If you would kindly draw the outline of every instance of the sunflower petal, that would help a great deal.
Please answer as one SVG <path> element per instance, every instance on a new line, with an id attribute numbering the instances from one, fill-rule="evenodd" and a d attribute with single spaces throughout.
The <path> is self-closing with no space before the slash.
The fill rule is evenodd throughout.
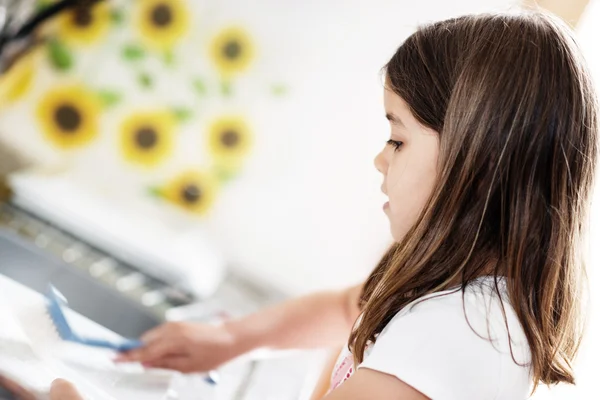
<path id="1" fill-rule="evenodd" d="M 146 110 L 132 113 L 122 120 L 120 130 L 120 145 L 121 153 L 125 161 L 133 165 L 146 168 L 153 168 L 158 166 L 167 160 L 171 155 L 175 144 L 176 126 L 176 120 L 171 110 Z"/>
<path id="2" fill-rule="evenodd" d="M 134 17 L 136 26 L 140 40 L 147 46 L 152 49 L 162 51 L 166 50 L 175 46 L 183 39 L 188 32 L 190 27 L 190 13 L 188 9 L 188 2 L 184 0 L 145 0 L 137 2 L 137 10 Z"/>
<path id="3" fill-rule="evenodd" d="M 210 52 L 211 60 L 221 76 L 228 77 L 244 71 L 251 65 L 255 55 L 253 40 L 248 32 L 242 27 L 231 26 L 220 31 L 213 39 L 210 48 Z"/>
<path id="4" fill-rule="evenodd" d="M 111 27 L 112 21 L 112 8 L 108 1 L 106 2 L 84 2 L 71 9 L 65 11 L 57 16 L 59 37 L 67 43 L 75 47 L 82 46 L 86 47 L 98 42 L 102 39 L 105 38 Z"/>
<path id="5" fill-rule="evenodd" d="M 181 209 L 200 215 L 206 215 L 212 208 L 216 199 L 220 185 L 218 179 L 209 171 L 200 171 L 194 170 L 192 171 L 185 171 L 181 173 L 165 185 L 162 192 L 166 200 Z"/>
<path id="6" fill-rule="evenodd" d="M 66 150 L 80 148 L 88 145 L 98 137 L 100 129 L 99 124 L 101 112 L 101 105 L 97 93 L 91 91 L 84 86 L 73 84 L 66 86 L 58 86 L 47 91 L 40 99 L 36 107 L 36 115 L 40 132 L 50 145 Z"/>

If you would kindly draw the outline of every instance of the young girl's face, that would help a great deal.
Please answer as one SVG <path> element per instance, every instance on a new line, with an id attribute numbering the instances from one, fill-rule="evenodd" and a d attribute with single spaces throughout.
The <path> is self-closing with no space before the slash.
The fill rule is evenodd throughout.
<path id="1" fill-rule="evenodd" d="M 389 219 L 392 235 L 395 241 L 400 241 L 414 224 L 433 190 L 436 180 L 439 149 L 439 136 L 437 132 L 420 124 L 414 117 L 405 101 L 391 90 L 386 88 L 384 92 L 384 103 L 386 116 L 390 124 L 390 140 L 375 159 L 375 165 L 378 171 L 382 173 L 384 178 L 382 190 L 388 197 L 389 201 L 384 206 L 384 211 Z"/>

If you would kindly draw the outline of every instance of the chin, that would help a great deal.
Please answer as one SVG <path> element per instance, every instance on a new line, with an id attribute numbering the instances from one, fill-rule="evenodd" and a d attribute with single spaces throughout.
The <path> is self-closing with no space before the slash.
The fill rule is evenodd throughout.
<path id="1" fill-rule="evenodd" d="M 394 224 L 390 224 L 390 232 L 394 242 L 398 243 L 402 241 L 405 237 L 409 229 L 405 227 L 401 226 L 394 226 Z"/>
<path id="2" fill-rule="evenodd" d="M 394 242 L 398 243 L 402 241 L 405 235 L 403 234 L 399 234 L 395 229 L 391 228 L 390 231 Z"/>

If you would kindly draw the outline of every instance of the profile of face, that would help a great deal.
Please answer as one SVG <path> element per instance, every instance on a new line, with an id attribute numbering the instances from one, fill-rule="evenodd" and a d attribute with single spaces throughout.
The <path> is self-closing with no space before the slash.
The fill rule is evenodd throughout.
<path id="1" fill-rule="evenodd" d="M 439 146 L 439 135 L 436 131 L 421 124 L 413 115 L 409 107 L 404 100 L 390 89 L 386 87 L 384 91 L 384 104 L 386 116 L 390 125 L 390 138 L 383 149 L 375 159 L 375 165 L 377 169 L 383 176 L 382 190 L 389 200 L 384 206 L 384 210 L 390 222 L 392 236 L 396 242 L 400 242 L 415 223 L 433 191 L 437 178 Z"/>

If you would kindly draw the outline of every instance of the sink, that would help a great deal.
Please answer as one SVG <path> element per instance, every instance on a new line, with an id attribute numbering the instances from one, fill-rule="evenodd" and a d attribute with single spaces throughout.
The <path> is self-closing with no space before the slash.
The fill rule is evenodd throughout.
<path id="1" fill-rule="evenodd" d="M 123 336 L 135 338 L 140 336 L 144 332 L 160 324 L 163 320 L 142 305 L 128 298 L 116 289 L 96 279 L 83 269 L 75 267 L 23 238 L 14 232 L 0 227 L 0 273 L 43 294 L 46 290 L 48 284 L 52 283 L 68 299 L 70 308 Z"/>

